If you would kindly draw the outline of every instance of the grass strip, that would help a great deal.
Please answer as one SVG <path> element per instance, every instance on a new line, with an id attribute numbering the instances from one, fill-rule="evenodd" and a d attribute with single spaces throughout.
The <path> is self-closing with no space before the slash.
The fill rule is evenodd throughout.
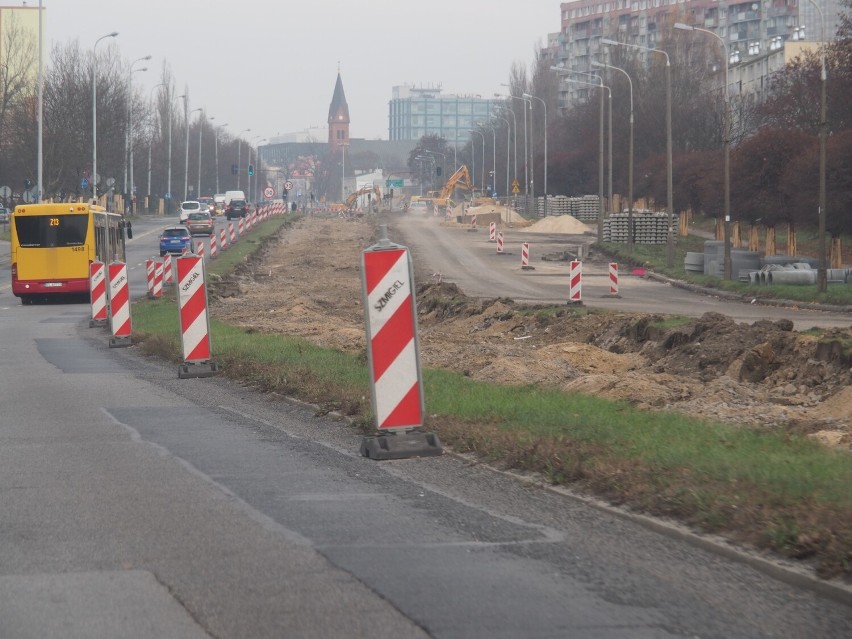
<path id="1" fill-rule="evenodd" d="M 428 427 L 459 452 L 471 452 L 511 468 L 540 472 L 552 483 L 565 484 L 648 514 L 675 518 L 702 531 L 711 532 L 789 557 L 812 560 L 821 576 L 852 576 L 852 457 L 847 452 L 829 449 L 805 437 L 697 420 L 678 413 L 640 411 L 625 403 L 535 386 L 502 386 L 474 380 L 450 371 L 426 369 L 424 379 Z M 210 322 L 214 357 L 224 374 L 262 390 L 296 397 L 320 406 L 320 412 L 337 411 L 349 416 L 366 432 L 373 428 L 366 357 L 320 348 L 301 338 L 263 333 L 214 321 Z M 136 302 L 133 310 L 135 338 L 146 352 L 180 361 L 179 327 L 174 297 Z M 274 235 L 282 222 L 257 229 L 255 238 L 233 247 L 232 264 L 238 264 L 261 245 L 261 234 Z M 225 261 L 217 261 L 209 270 L 225 269 Z"/>

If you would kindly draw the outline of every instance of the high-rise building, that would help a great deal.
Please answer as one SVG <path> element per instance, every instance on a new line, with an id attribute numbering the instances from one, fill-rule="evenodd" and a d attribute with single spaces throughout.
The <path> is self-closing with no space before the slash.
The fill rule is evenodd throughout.
<path id="1" fill-rule="evenodd" d="M 31 6 L 24 5 L 20 6 L 0 6 L 0 52 L 4 53 L 0 64 L 6 66 L 6 71 L 9 77 L 18 75 L 22 72 L 34 81 L 38 73 L 39 12 L 39 5 Z M 42 52 L 46 53 L 46 45 L 42 41 Z M 44 19 L 46 15 L 46 11 L 41 20 L 45 29 Z"/>
<path id="2" fill-rule="evenodd" d="M 420 88 L 404 85 L 392 87 L 392 98 L 389 104 L 389 139 L 415 141 L 426 135 L 435 135 L 443 138 L 453 145 L 466 143 L 471 135 L 470 130 L 475 128 L 479 123 L 487 121 L 496 108 L 503 103 L 503 99 L 442 94 L 440 87 Z"/>
<path id="3" fill-rule="evenodd" d="M 674 22 L 682 22 L 712 31 L 723 39 L 729 52 L 729 78 L 734 92 L 745 91 L 764 92 L 768 89 L 770 74 L 779 69 L 804 47 L 800 45 L 805 40 L 813 42 L 821 37 L 817 13 L 808 0 L 750 0 L 746 2 L 733 0 L 577 0 L 561 4 L 561 43 L 558 59 L 565 69 L 588 72 L 591 60 L 604 61 L 606 46 L 600 43 L 603 37 L 649 48 L 660 46 L 662 34 L 669 33 Z M 815 0 L 823 11 L 826 22 L 826 39 L 834 38 L 837 29 L 839 7 L 837 0 Z M 565 83 L 560 94 L 561 105 L 565 106 L 578 96 L 588 93 L 579 85 Z M 809 21 L 806 30 L 802 28 L 804 18 Z"/>

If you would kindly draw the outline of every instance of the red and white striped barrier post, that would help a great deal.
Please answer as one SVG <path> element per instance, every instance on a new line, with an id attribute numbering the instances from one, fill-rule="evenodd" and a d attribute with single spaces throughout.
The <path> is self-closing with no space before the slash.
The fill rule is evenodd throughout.
<path id="1" fill-rule="evenodd" d="M 570 262 L 569 283 L 569 303 L 578 303 L 582 301 L 581 283 L 582 277 L 582 262 L 574 260 Z"/>
<path id="2" fill-rule="evenodd" d="M 618 264 L 613 262 L 614 263 L 609 263 L 609 279 L 610 287 L 609 291 L 611 296 L 617 297 L 619 295 L 618 284 Z"/>
<path id="3" fill-rule="evenodd" d="M 238 232 L 240 237 L 244 236 L 245 230 L 245 223 L 244 218 L 240 217 L 238 221 Z"/>
<path id="4" fill-rule="evenodd" d="M 173 281 L 172 256 L 169 252 L 164 256 L 163 265 L 163 280 L 165 284 L 171 284 Z"/>
<path id="5" fill-rule="evenodd" d="M 154 278 L 152 293 L 152 298 L 157 299 L 162 298 L 163 288 L 164 266 L 162 261 L 155 261 Z"/>
<path id="6" fill-rule="evenodd" d="M 477 215 L 473 215 L 471 219 L 471 230 L 476 230 L 477 228 Z"/>
<path id="7" fill-rule="evenodd" d="M 379 242 L 362 252 L 362 291 L 368 347 L 373 407 L 376 418 L 377 435 L 363 438 L 360 451 L 363 456 L 379 459 L 390 459 L 441 454 L 442 450 L 436 435 L 420 431 L 424 418 L 423 385 L 420 364 L 413 268 L 409 252 L 406 247 L 391 243 L 386 237 L 386 227 L 382 227 L 383 237 Z"/>
<path id="8" fill-rule="evenodd" d="M 217 238 L 215 232 L 210 235 L 210 258 L 213 259 L 217 257 Z"/>
<path id="9" fill-rule="evenodd" d="M 147 290 L 147 296 L 152 299 L 153 296 L 153 289 L 155 269 L 155 262 L 154 258 L 146 259 L 146 268 Z"/>
<path id="10" fill-rule="evenodd" d="M 496 223 L 494 222 L 490 222 L 489 225 L 489 241 L 493 242 L 496 241 Z"/>
<path id="11" fill-rule="evenodd" d="M 227 241 L 227 233 L 225 227 L 220 230 L 220 247 L 222 251 L 226 250 L 228 246 Z"/>
<path id="12" fill-rule="evenodd" d="M 196 244 L 196 255 L 201 256 L 199 257 L 204 257 L 205 251 L 204 245 L 203 241 L 198 241 Z"/>
<path id="13" fill-rule="evenodd" d="M 109 342 L 109 347 L 123 347 L 132 345 L 129 288 L 129 283 L 126 264 L 122 262 L 113 262 L 108 265 L 111 304 L 110 309 L 110 324 L 112 336 Z"/>
<path id="14" fill-rule="evenodd" d="M 179 378 L 209 377 L 217 372 L 217 368 L 211 357 L 210 330 L 203 258 L 199 256 L 185 256 L 177 259 L 176 269 L 177 273 L 177 293 L 179 308 L 183 364 L 179 368 Z"/>
<path id="15" fill-rule="evenodd" d="M 529 243 L 527 242 L 522 243 L 521 258 L 521 269 L 530 269 L 529 262 L 529 254 L 530 256 Z"/>
<path id="16" fill-rule="evenodd" d="M 228 222 L 229 235 L 231 244 L 236 243 L 237 239 L 235 228 L 233 222 Z"/>
<path id="17" fill-rule="evenodd" d="M 497 232 L 497 248 L 496 250 L 497 254 L 502 254 L 504 251 L 503 247 L 504 243 L 504 239 L 503 232 Z"/>
<path id="18" fill-rule="evenodd" d="M 101 326 L 105 326 L 107 321 L 106 289 L 105 266 L 103 262 L 95 261 L 90 264 L 90 273 L 89 284 L 91 307 L 91 317 L 89 327 Z"/>

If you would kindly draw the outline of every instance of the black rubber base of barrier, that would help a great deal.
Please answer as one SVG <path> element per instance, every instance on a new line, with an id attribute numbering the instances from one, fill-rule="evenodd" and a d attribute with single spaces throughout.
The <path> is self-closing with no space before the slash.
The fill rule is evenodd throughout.
<path id="1" fill-rule="evenodd" d="M 219 370 L 215 362 L 201 362 L 183 363 L 179 368 L 178 375 L 179 379 L 202 378 L 211 377 L 218 374 Z"/>
<path id="2" fill-rule="evenodd" d="M 104 327 L 108 324 L 106 319 L 101 319 L 97 320 L 93 319 L 90 319 L 89 323 L 89 327 L 91 328 L 98 327 Z"/>
<path id="3" fill-rule="evenodd" d="M 383 460 L 402 459 L 414 457 L 421 457 L 440 456 L 443 451 L 442 446 L 437 435 L 415 429 L 402 432 L 390 432 L 364 437 L 360 448 L 360 455 L 377 460 Z"/>
<path id="4" fill-rule="evenodd" d="M 112 336 L 109 341 L 109 347 L 112 348 L 123 347 L 127 347 L 132 346 L 132 338 L 129 336 Z"/>
<path id="5" fill-rule="evenodd" d="M 535 268 L 536 267 L 527 265 L 520 268 L 523 270 L 535 270 Z"/>

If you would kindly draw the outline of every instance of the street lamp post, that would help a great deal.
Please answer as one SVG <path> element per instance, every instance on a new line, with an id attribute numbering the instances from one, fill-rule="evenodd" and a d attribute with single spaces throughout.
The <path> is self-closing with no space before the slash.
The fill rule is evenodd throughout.
<path id="1" fill-rule="evenodd" d="M 131 63 L 128 75 L 127 93 L 128 107 L 128 115 L 126 136 L 125 155 L 124 191 L 125 197 L 130 196 L 131 209 L 132 211 L 133 193 L 134 189 L 133 180 L 133 163 L 132 140 L 132 109 L 133 105 L 132 86 L 132 74 L 135 72 L 142 72 L 147 71 L 147 66 L 140 69 L 133 69 L 134 65 L 138 62 L 146 61 L 151 59 L 150 55 L 136 59 Z M 130 181 L 130 191 L 128 191 L 128 176 Z M 125 209 L 127 206 L 127 202 L 125 202 Z"/>
<path id="2" fill-rule="evenodd" d="M 529 177 L 529 162 L 528 145 L 527 122 L 526 107 L 527 101 L 520 96 L 510 95 L 511 99 L 521 100 L 524 104 L 524 159 L 525 181 L 524 193 L 525 197 L 525 211 L 528 212 L 529 196 L 529 186 L 530 182 Z"/>
<path id="3" fill-rule="evenodd" d="M 92 184 L 93 203 L 97 203 L 97 106 L 97 58 L 96 49 L 99 42 L 106 38 L 116 37 L 119 32 L 112 32 L 97 39 L 93 47 L 93 65 L 92 80 L 93 102 L 92 108 L 93 118 L 93 169 L 91 178 Z"/>
<path id="4" fill-rule="evenodd" d="M 253 171 L 255 176 L 254 183 L 254 200 L 256 203 L 260 198 L 259 179 L 259 173 L 258 168 L 260 162 L 259 145 L 267 142 L 266 138 L 261 138 L 261 136 L 257 136 L 252 140 L 252 144 L 249 148 L 249 164 L 251 164 L 252 149 L 254 149 L 255 162 L 258 166 L 255 166 Z M 251 178 L 250 173 L 247 177 L 248 181 L 248 196 L 251 200 L 252 195 Z"/>
<path id="5" fill-rule="evenodd" d="M 513 177 L 515 181 L 517 178 L 517 127 L 516 116 L 513 109 L 507 107 L 505 111 L 511 114 L 513 122 L 513 133 L 514 137 L 513 142 L 514 158 Z"/>
<path id="6" fill-rule="evenodd" d="M 724 108 L 723 140 L 724 148 L 724 279 L 728 280 L 732 279 L 730 213 L 730 153 L 731 119 L 728 89 L 728 75 L 729 59 L 728 46 L 724 39 L 713 31 L 681 23 L 674 23 L 674 28 L 708 34 L 717 39 L 722 46 L 724 57 L 724 86 L 723 90 Z"/>
<path id="7" fill-rule="evenodd" d="M 146 208 L 150 213 L 150 208 L 152 185 L 152 151 L 154 136 L 152 130 L 151 138 L 149 142 L 148 162 L 147 181 L 147 204 Z M 166 83 L 160 83 L 151 88 L 151 92 L 149 98 L 149 109 L 153 102 L 153 91 L 160 87 L 166 86 Z"/>
<path id="8" fill-rule="evenodd" d="M 220 130 L 229 125 L 226 122 L 225 124 L 215 127 L 215 143 L 214 150 L 215 160 L 216 182 L 216 194 L 220 193 L 219 182 L 219 172 L 218 149 L 218 139 Z"/>
<path id="9" fill-rule="evenodd" d="M 821 63 L 821 96 L 819 140 L 819 185 L 818 238 L 818 267 L 817 288 L 818 292 L 826 292 L 827 288 L 826 215 L 826 148 L 827 126 L 827 75 L 825 57 L 825 20 L 822 10 L 814 0 L 809 0 L 820 15 Z"/>
<path id="10" fill-rule="evenodd" d="M 602 78 L 597 75 L 583 73 L 599 81 L 595 83 L 568 78 L 563 78 L 565 82 L 580 84 L 595 87 L 601 89 L 599 147 L 599 205 L 597 229 L 598 233 L 598 241 L 603 242 L 604 200 L 604 90 L 606 90 L 609 103 L 609 197 L 611 202 L 612 194 L 612 146 L 611 142 L 612 134 L 612 114 L 611 91 L 610 87 L 603 84 Z M 559 67 L 551 67 L 552 70 L 563 73 L 580 73 Z"/>
<path id="11" fill-rule="evenodd" d="M 671 65 L 668 53 L 660 49 L 646 47 L 628 43 L 614 41 L 603 37 L 600 42 L 606 45 L 623 46 L 660 54 L 665 57 L 666 67 L 666 140 L 667 166 L 667 197 L 668 219 L 667 246 L 667 266 L 671 268 L 674 263 L 674 239 L 673 176 L 672 147 L 672 120 L 671 89 Z"/>
<path id="12" fill-rule="evenodd" d="M 249 132 L 252 130 L 248 128 L 238 133 L 238 151 L 237 174 L 237 180 L 236 189 L 239 190 L 240 188 L 241 158 L 241 139 L 242 133 Z"/>
<path id="13" fill-rule="evenodd" d="M 198 171 L 197 192 L 197 196 L 200 197 L 201 195 L 201 176 L 202 154 L 202 139 L 203 123 L 200 117 L 199 122 L 199 135 L 198 158 Z M 214 120 L 216 116 L 207 118 L 209 120 Z M 204 112 L 202 110 L 202 117 L 204 116 Z"/>
<path id="14" fill-rule="evenodd" d="M 634 148 L 634 120 L 633 89 L 632 80 L 627 72 L 623 69 L 608 64 L 591 61 L 592 66 L 616 70 L 620 72 L 628 79 L 630 90 L 630 108 L 629 131 L 629 156 L 628 179 L 628 251 L 631 251 L 634 243 L 633 220 L 633 180 Z"/>
<path id="15" fill-rule="evenodd" d="M 482 162 L 481 177 L 480 190 L 484 184 L 485 145 L 485 138 L 484 133 L 476 129 L 470 129 L 471 133 L 479 134 L 482 138 Z M 472 143 L 472 176 L 475 180 L 475 145 L 476 144 Z"/>
<path id="16" fill-rule="evenodd" d="M 341 203 L 345 203 L 345 159 L 346 149 L 349 145 L 349 143 L 339 142 L 337 144 L 341 149 L 341 156 L 342 160 L 341 167 Z M 422 194 L 422 180 L 421 182 L 421 196 Z"/>
<path id="17" fill-rule="evenodd" d="M 548 142 L 547 119 L 547 114 L 546 103 L 541 97 L 526 93 L 522 96 L 530 99 L 530 104 L 531 118 L 532 120 L 532 100 L 534 99 L 540 101 L 543 107 L 544 123 L 544 213 L 547 217 L 548 209 Z"/>
<path id="18" fill-rule="evenodd" d="M 510 149 L 511 141 L 510 137 L 511 131 L 511 123 L 506 119 L 501 116 L 494 116 L 494 118 L 506 123 L 507 129 L 507 139 L 506 162 L 506 184 L 505 195 L 508 204 L 509 192 L 510 156 Z"/>
<path id="19" fill-rule="evenodd" d="M 189 120 L 191 115 L 196 112 L 203 112 L 203 108 L 197 108 L 190 111 L 188 109 L 188 99 L 185 99 L 186 129 L 185 163 L 185 181 L 184 200 L 187 200 L 189 191 L 188 188 L 189 148 L 189 135 L 190 127 Z"/>
<path id="20" fill-rule="evenodd" d="M 477 125 L 492 132 L 492 168 L 491 190 L 490 197 L 496 190 L 496 128 L 488 123 L 479 122 Z M 483 165 L 485 164 L 484 147 L 483 148 Z M 483 137 L 483 143 L 484 141 L 484 135 Z"/>

